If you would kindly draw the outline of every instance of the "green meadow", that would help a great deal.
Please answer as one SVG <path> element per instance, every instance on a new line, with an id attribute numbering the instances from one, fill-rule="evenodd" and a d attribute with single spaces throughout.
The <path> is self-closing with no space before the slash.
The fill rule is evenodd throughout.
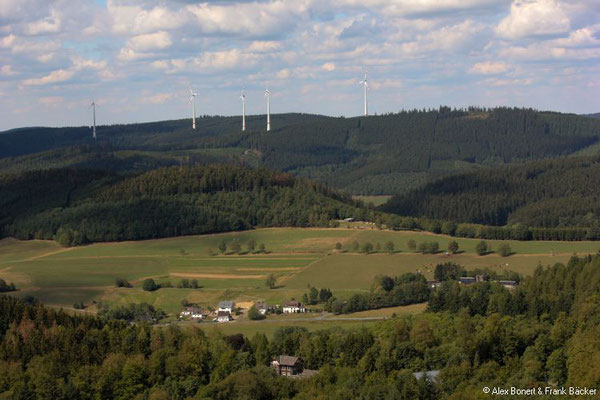
<path id="1" fill-rule="evenodd" d="M 89 312 L 95 312 L 95 303 L 122 304 L 133 302 L 148 302 L 174 316 L 178 313 L 183 300 L 214 308 L 219 300 L 230 299 L 245 305 L 262 299 L 270 303 L 281 304 L 292 297 L 300 299 L 310 286 L 331 288 L 337 297 L 350 296 L 353 292 L 368 290 L 377 274 L 397 275 L 409 272 L 420 272 L 431 279 L 436 263 L 452 261 L 469 268 L 485 267 L 515 271 L 525 275 L 531 274 L 537 266 L 565 262 L 574 254 L 582 255 L 597 252 L 600 247 L 598 242 L 529 242 L 507 241 L 515 254 L 504 258 L 494 253 L 479 257 L 474 251 L 479 239 L 464 239 L 418 232 L 365 229 L 311 229 L 269 228 L 242 232 L 130 242 L 103 243 L 65 249 L 51 241 L 19 241 L 11 239 L 0 240 L 0 278 L 16 284 L 19 290 L 12 295 L 21 297 L 31 295 L 48 305 L 71 308 L 74 302 L 84 301 Z M 454 255 L 441 253 L 424 255 L 411 252 L 406 244 L 410 239 L 416 242 L 437 241 L 444 251 L 451 239 L 458 241 L 461 253 Z M 361 254 L 350 251 L 354 241 L 360 244 L 369 242 L 383 246 L 387 241 L 394 242 L 394 253 Z M 150 277 L 163 284 L 170 282 L 174 287 L 145 293 L 141 288 L 143 280 Z M 218 246 L 223 240 L 229 245 L 235 241 L 241 245 L 242 251 L 236 255 L 228 251 L 218 255 Z M 266 254 L 247 253 L 246 243 L 251 240 L 266 246 Z M 177 284 L 184 278 L 197 280 L 201 287 L 197 289 L 177 289 Z M 115 278 L 124 278 L 132 284 L 132 288 L 114 288 Z M 276 277 L 276 288 L 266 288 L 266 279 L 271 273 Z M 488 241 L 494 251 L 502 241 Z M 249 331 L 259 323 L 247 321 Z M 270 328 L 286 321 L 268 323 Z M 341 250 L 334 249 L 339 241 L 343 245 Z M 242 326 L 240 320 L 231 326 Z M 318 324 L 332 324 L 325 320 Z M 316 320 L 304 322 L 317 324 Z"/>

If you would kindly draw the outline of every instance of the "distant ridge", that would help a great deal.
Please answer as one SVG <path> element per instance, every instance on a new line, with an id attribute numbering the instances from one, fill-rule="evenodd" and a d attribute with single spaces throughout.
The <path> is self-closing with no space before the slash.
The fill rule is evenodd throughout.
<path id="1" fill-rule="evenodd" d="M 266 132 L 266 119 L 264 115 L 247 116 L 247 131 L 241 132 L 241 117 L 206 116 L 197 118 L 195 131 L 191 129 L 191 119 L 135 124 L 102 126 L 98 128 L 98 141 L 94 142 L 89 127 L 65 128 L 28 128 L 0 135 L 0 173 L 10 173 L 47 168 L 71 167 L 121 172 L 150 170 L 166 165 L 224 163 L 241 164 L 292 173 L 356 195 L 382 195 L 406 192 L 448 175 L 497 166 L 572 155 L 600 143 L 600 120 L 577 115 L 518 108 L 479 108 L 455 109 L 441 107 L 437 109 L 404 111 L 376 116 L 347 118 L 295 113 L 272 115 L 271 132 Z"/>
<path id="2" fill-rule="evenodd" d="M 593 118 L 600 119 L 600 111 L 599 113 L 589 114 L 585 114 L 586 118 L 587 117 Z"/>

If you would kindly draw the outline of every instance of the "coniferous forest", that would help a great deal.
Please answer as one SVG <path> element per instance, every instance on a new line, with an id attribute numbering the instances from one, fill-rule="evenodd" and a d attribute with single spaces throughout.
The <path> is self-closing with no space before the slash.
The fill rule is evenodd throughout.
<path id="1" fill-rule="evenodd" d="M 354 202 L 346 195 L 284 173 L 225 165 L 188 167 L 168 167 L 133 176 L 127 176 L 90 170 L 65 169 L 27 172 L 0 178 L 0 224 L 3 236 L 10 236 L 22 239 L 55 239 L 67 246 L 103 241 L 130 240 L 232 231 L 271 226 L 329 226 L 333 220 L 349 217 L 369 220 L 375 212 Z"/>
<path id="2" fill-rule="evenodd" d="M 97 143 L 92 140 L 89 128 L 26 128 L 0 133 L 0 170 L 14 172 L 43 168 L 73 166 L 80 168 L 141 171 L 167 165 L 190 163 L 236 162 L 291 173 L 355 194 L 393 194 L 405 192 L 441 177 L 474 169 L 569 155 L 596 144 L 600 137 L 600 120 L 575 115 L 514 108 L 481 108 L 455 109 L 441 107 L 435 110 L 414 110 L 363 118 L 339 118 L 302 114 L 273 115 L 271 133 L 264 132 L 264 116 L 248 116 L 246 132 L 240 132 L 240 117 L 202 117 L 198 119 L 198 130 L 192 130 L 188 120 L 167 121 L 142 124 L 99 126 Z"/>
<path id="3" fill-rule="evenodd" d="M 521 224 L 526 226 L 542 228 L 591 227 L 600 228 L 600 157 L 587 157 L 585 158 L 567 158 L 539 161 L 520 165 L 482 169 L 441 179 L 420 189 L 395 197 L 382 207 L 383 210 L 404 215 L 499 226 Z"/>

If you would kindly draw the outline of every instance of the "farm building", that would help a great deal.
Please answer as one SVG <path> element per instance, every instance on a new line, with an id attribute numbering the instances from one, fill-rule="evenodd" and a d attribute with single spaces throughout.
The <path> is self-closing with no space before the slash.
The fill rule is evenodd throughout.
<path id="1" fill-rule="evenodd" d="M 218 321 L 216 322 L 228 322 L 233 320 L 230 313 L 226 311 L 218 311 L 216 320 Z"/>
<path id="2" fill-rule="evenodd" d="M 278 375 L 285 376 L 289 376 L 298 375 L 303 372 L 303 364 L 300 358 L 292 356 L 282 355 L 274 359 L 271 363 L 271 367 L 275 370 Z"/>
<path id="3" fill-rule="evenodd" d="M 227 312 L 231 314 L 232 313 L 235 306 L 235 303 L 232 301 L 222 301 L 218 303 L 218 312 L 223 311 Z"/>
<path id="4" fill-rule="evenodd" d="M 518 283 L 516 281 L 512 280 L 499 280 L 498 283 L 504 287 L 510 290 L 515 289 L 518 285 Z"/>
<path id="5" fill-rule="evenodd" d="M 305 312 L 305 308 L 303 307 L 301 303 L 294 300 L 290 301 L 288 301 L 284 303 L 283 309 L 283 313 L 303 313 Z"/>
<path id="6" fill-rule="evenodd" d="M 197 307 L 193 307 L 189 306 L 191 307 L 185 307 L 180 313 L 180 317 L 183 318 L 188 318 L 198 320 L 200 320 L 204 318 L 203 310 L 201 308 Z"/>
<path id="7" fill-rule="evenodd" d="M 265 315 L 272 310 L 272 306 L 271 308 L 267 303 L 263 302 L 257 302 L 256 305 L 256 307 L 260 313 L 260 314 Z"/>

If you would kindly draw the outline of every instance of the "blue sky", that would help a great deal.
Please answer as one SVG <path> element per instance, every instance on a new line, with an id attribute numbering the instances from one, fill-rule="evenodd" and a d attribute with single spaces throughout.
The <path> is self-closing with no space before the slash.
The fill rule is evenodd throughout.
<path id="1" fill-rule="evenodd" d="M 361 80 L 365 66 L 369 68 L 370 110 L 374 113 L 440 106 L 524 106 L 547 110 L 582 113 L 600 112 L 600 0 L 280 0 L 276 1 L 110 0 L 0 0 L 0 130 L 33 125 L 88 125 L 92 115 L 87 107 L 94 97 L 98 104 L 98 123 L 114 123 L 183 118 L 192 113 L 187 96 L 190 84 L 198 93 L 197 114 L 240 115 L 239 92 L 247 91 L 247 111 L 252 114 L 265 113 L 263 90 L 268 86 L 272 93 L 272 113 L 293 111 L 352 116 L 362 112 L 362 90 L 356 83 Z"/>

